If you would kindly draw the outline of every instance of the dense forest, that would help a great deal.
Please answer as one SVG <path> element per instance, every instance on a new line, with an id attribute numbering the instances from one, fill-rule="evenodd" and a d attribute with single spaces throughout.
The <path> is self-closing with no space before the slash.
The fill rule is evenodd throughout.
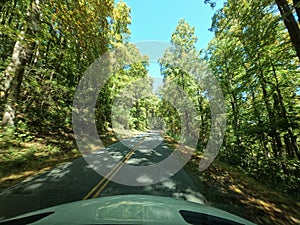
<path id="1" fill-rule="evenodd" d="M 293 39 L 292 31 L 288 23 L 296 22 L 294 28 L 299 34 L 299 25 L 291 12 L 295 11 L 299 12 L 299 2 L 295 1 L 291 4 L 284 1 L 254 1 L 235 3 L 235 1 L 228 1 L 223 8 L 216 13 L 213 19 L 212 29 L 215 33 L 215 37 L 208 46 L 207 59 L 214 73 L 218 78 L 227 102 L 228 124 L 223 149 L 223 153 L 228 162 L 238 165 L 249 173 L 259 177 L 268 177 L 271 181 L 283 185 L 287 183 L 295 185 L 299 184 L 299 138 L 299 108 L 300 104 L 299 81 L 299 57 L 297 57 L 297 45 Z M 299 37 L 296 42 L 300 41 Z"/>
<path id="2" fill-rule="evenodd" d="M 206 88 L 197 85 L 197 75 L 175 66 L 193 61 L 193 65 L 197 64 L 200 73 L 208 68 L 219 84 L 224 96 L 227 126 L 219 157 L 222 160 L 261 181 L 287 190 L 298 191 L 300 181 L 300 78 L 299 74 L 300 44 L 300 1 L 275 0 L 249 1 L 228 0 L 221 9 L 217 10 L 213 18 L 211 30 L 215 36 L 206 48 L 200 50 L 195 47 L 197 40 L 194 28 L 183 19 L 179 21 L 170 37 L 170 46 L 159 61 L 164 83 L 156 95 L 136 101 L 137 96 L 126 96 L 128 102 L 135 102 L 126 118 L 129 122 L 127 127 L 115 123 L 118 129 L 148 130 L 164 127 L 166 133 L 176 139 L 180 138 L 182 126 L 180 117 L 188 117 L 195 122 L 184 125 L 185 131 L 198 139 L 197 151 L 203 152 L 208 141 L 212 124 L 209 100 L 209 95 Z M 149 58 L 141 54 L 136 46 L 129 42 L 130 34 L 131 14 L 130 7 L 123 1 L 116 4 L 112 0 L 66 1 L 51 0 L 47 1 L 31 0 L 8 0 L 0 2 L 0 112 L 3 117 L 0 136 L 1 148 L 8 147 L 4 142 L 19 139 L 26 142 L 42 135 L 61 134 L 72 134 L 72 112 L 74 93 L 83 74 L 94 61 L 106 52 L 121 47 L 127 56 L 134 59 L 134 63 L 125 65 L 122 69 L 115 71 L 100 92 L 97 102 L 96 111 L 97 127 L 100 134 L 112 130 L 112 112 L 116 118 L 124 118 L 121 103 L 118 108 L 113 107 L 114 100 L 118 98 L 120 91 L 131 83 L 141 78 L 148 80 L 140 91 L 150 89 L 153 81 L 148 72 Z M 185 111 L 177 112 L 173 105 L 164 99 L 172 99 L 185 108 L 183 97 L 176 90 L 179 86 L 190 99 L 197 113 L 192 116 Z M 211 1 L 204 1 L 214 7 L 215 3 Z"/>

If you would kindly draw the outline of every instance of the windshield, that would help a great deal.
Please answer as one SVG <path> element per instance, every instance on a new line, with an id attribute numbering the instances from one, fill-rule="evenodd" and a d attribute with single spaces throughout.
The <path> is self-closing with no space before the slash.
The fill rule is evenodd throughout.
<path id="1" fill-rule="evenodd" d="M 87 202 L 91 199 L 102 201 L 104 197 L 131 196 L 126 201 L 131 208 L 122 209 L 123 215 L 139 215 L 139 205 L 134 196 L 153 196 L 153 201 L 160 201 L 156 197 L 167 197 L 223 210 L 257 224 L 299 224 L 300 198 L 300 81 L 299 77 L 300 41 L 300 2 L 283 0 L 242 1 L 230 0 L 181 1 L 95 0 L 61 1 L 12 0 L 0 2 L 0 110 L 2 121 L 0 129 L 0 221 L 26 213 L 54 206 L 81 201 Z M 181 209 L 181 216 L 190 224 L 199 224 L 196 213 Z M 211 211 L 210 220 L 218 224 L 218 211 Z M 169 211 L 161 206 L 161 215 L 167 216 Z M 115 211 L 113 200 L 105 206 Z M 159 208 L 157 202 L 149 204 Z M 53 212 L 44 214 L 50 217 Z"/>

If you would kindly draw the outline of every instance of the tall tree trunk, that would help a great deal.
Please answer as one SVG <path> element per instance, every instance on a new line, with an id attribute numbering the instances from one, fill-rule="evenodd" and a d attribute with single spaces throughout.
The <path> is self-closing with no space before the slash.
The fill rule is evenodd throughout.
<path id="1" fill-rule="evenodd" d="M 288 153 L 290 156 L 294 154 L 296 155 L 299 160 L 300 158 L 300 153 L 299 148 L 297 142 L 297 138 L 294 134 L 293 129 L 291 125 L 290 119 L 288 118 L 288 114 L 286 108 L 284 104 L 284 100 L 279 87 L 279 81 L 277 76 L 276 69 L 273 63 L 272 62 L 272 67 L 273 75 L 275 79 L 276 83 L 276 89 L 277 95 L 274 95 L 274 101 L 277 101 L 279 106 L 280 106 L 279 109 L 280 117 L 286 122 L 286 126 L 287 125 L 285 130 L 288 132 L 288 136 L 285 136 L 284 140 L 285 140 Z M 289 141 L 288 139 L 289 137 Z"/>
<path id="2" fill-rule="evenodd" d="M 259 59 L 261 59 L 259 52 L 258 52 L 257 56 L 254 56 L 248 48 L 246 43 L 240 38 L 239 39 L 243 45 L 246 50 L 246 51 L 253 59 L 257 58 L 258 60 L 256 63 L 257 69 L 258 67 L 257 75 L 259 79 L 259 83 L 261 87 L 263 95 L 263 100 L 267 110 L 268 114 L 269 121 L 269 125 L 275 124 L 276 120 L 275 115 L 272 109 L 272 107 L 269 101 L 269 94 L 266 88 L 268 82 L 265 80 L 263 67 Z M 268 136 L 272 138 L 271 143 L 273 152 L 276 157 L 282 154 L 282 144 L 279 132 L 278 132 L 276 128 L 275 130 L 271 128 L 268 132 Z M 247 70 L 247 66 L 244 66 L 246 70 Z"/>
<path id="3" fill-rule="evenodd" d="M 27 22 L 27 27 L 25 26 L 21 32 L 20 39 L 15 43 L 10 63 L 4 72 L 4 80 L 3 84 L 0 88 L 5 94 L 6 102 L 3 115 L 2 124 L 5 125 L 14 125 L 14 121 L 18 99 L 23 78 L 25 70 L 25 66 L 29 63 L 32 57 L 33 52 L 35 45 L 32 39 L 38 28 L 39 18 L 39 0 L 34 0 L 31 4 L 30 8 L 28 9 L 26 18 Z M 29 35 L 29 38 L 24 38 Z"/>
<path id="4" fill-rule="evenodd" d="M 205 136 L 207 135 L 206 132 L 207 128 L 205 124 L 208 124 L 206 123 L 205 122 L 204 112 L 203 103 L 203 97 L 201 95 L 201 91 L 199 88 L 197 92 L 198 97 L 197 98 L 198 105 L 198 109 L 200 113 L 200 127 L 199 134 L 200 144 L 198 141 L 198 146 L 202 151 L 205 148 L 206 144 L 207 137 Z"/>
<path id="5" fill-rule="evenodd" d="M 2 124 L 5 125 L 14 125 L 15 112 L 15 108 L 19 93 L 19 89 L 20 85 L 19 82 L 22 82 L 23 75 L 24 71 L 25 57 L 25 50 L 23 44 L 21 43 L 24 39 L 25 31 L 21 31 L 21 39 L 16 42 L 14 47 L 10 64 L 8 66 L 4 72 L 4 82 L 1 88 L 5 94 L 6 98 L 6 103 L 3 115 Z"/>
<path id="6" fill-rule="evenodd" d="M 264 74 L 259 61 L 258 65 L 259 69 L 259 71 L 258 75 L 260 84 L 263 94 L 263 100 L 265 104 L 268 114 L 269 120 L 269 124 L 271 125 L 275 124 L 276 120 L 272 107 L 269 101 L 269 95 L 267 91 L 266 86 L 267 86 L 264 78 Z M 282 153 L 282 144 L 279 133 L 278 133 L 277 129 L 270 128 L 268 132 L 268 134 L 272 139 L 272 148 L 275 156 L 277 157 L 281 155 Z"/>
<path id="7" fill-rule="evenodd" d="M 251 87 L 251 91 L 252 103 L 254 111 L 254 114 L 256 118 L 258 121 L 258 125 L 259 127 L 263 127 L 263 123 L 262 122 L 260 113 L 257 107 L 256 100 L 255 92 L 252 86 Z M 268 157 L 268 153 L 267 140 L 265 136 L 265 135 L 264 131 L 261 131 L 259 135 L 260 142 L 263 149 L 264 156 L 267 157 Z"/>
<path id="8" fill-rule="evenodd" d="M 292 43 L 296 51 L 296 53 L 300 61 L 300 31 L 299 27 L 297 23 L 290 7 L 287 1 L 285 0 L 275 0 L 276 3 L 281 14 L 283 18 L 284 22 L 285 25 L 288 30 L 291 40 Z"/>

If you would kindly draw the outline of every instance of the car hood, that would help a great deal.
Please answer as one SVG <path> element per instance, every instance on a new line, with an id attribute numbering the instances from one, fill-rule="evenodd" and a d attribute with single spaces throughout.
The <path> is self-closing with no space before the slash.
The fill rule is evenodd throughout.
<path id="1" fill-rule="evenodd" d="M 25 224 L 29 224 L 40 225 L 44 224 L 48 225 L 67 224 L 118 224 L 170 224 L 174 225 L 179 224 L 202 224 L 213 225 L 217 224 L 232 225 L 238 225 L 242 224 L 249 225 L 255 225 L 251 222 L 229 213 L 209 206 L 166 197 L 138 195 L 120 195 L 122 196 L 105 197 L 69 203 L 25 214 L 8 220 L 2 221 L 0 223 L 8 225 L 16 224 L 20 225 Z"/>

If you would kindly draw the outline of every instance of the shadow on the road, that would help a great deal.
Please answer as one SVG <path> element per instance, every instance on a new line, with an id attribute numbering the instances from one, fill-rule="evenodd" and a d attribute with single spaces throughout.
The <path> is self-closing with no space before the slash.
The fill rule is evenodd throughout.
<path id="1" fill-rule="evenodd" d="M 103 177 L 96 173 L 92 165 L 89 165 L 82 157 L 72 162 L 67 163 L 41 175 L 25 180 L 19 184 L 3 191 L 0 195 L 0 220 L 36 210 L 65 203 L 81 200 L 100 181 Z M 201 203 L 206 203 L 205 199 L 184 170 L 183 169 L 170 178 L 159 183 L 150 185 L 145 185 L 140 187 L 136 186 L 128 186 L 112 182 L 108 184 L 100 195 L 100 197 L 105 196 L 132 194 L 140 194 L 166 196 L 183 199 L 190 201 Z M 163 142 L 154 149 L 149 148 L 150 142 L 145 142 L 126 163 L 137 166 L 144 165 L 151 165 L 168 157 L 172 151 L 168 145 Z M 131 149 L 120 142 L 106 148 L 106 151 L 116 160 L 121 160 Z M 153 174 L 145 174 L 137 179 L 142 184 L 146 184 Z M 100 158 L 99 163 L 104 160 L 103 155 L 103 151 L 99 151 L 91 154 L 95 159 Z M 138 139 L 132 139 L 128 142 L 134 144 L 138 143 Z M 107 165 L 107 171 L 109 171 L 114 167 Z"/>

